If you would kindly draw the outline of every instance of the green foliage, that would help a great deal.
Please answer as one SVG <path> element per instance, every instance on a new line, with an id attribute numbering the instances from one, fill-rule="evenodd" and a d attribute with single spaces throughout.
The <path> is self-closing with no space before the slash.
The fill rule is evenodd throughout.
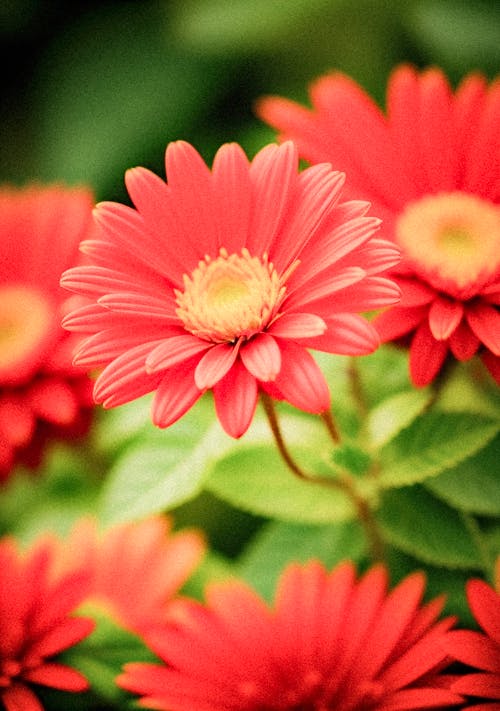
<path id="1" fill-rule="evenodd" d="M 418 390 L 414 389 L 397 393 L 386 398 L 370 411 L 367 422 L 368 432 L 373 446 L 380 447 L 387 443 L 392 439 L 402 430 L 413 422 L 423 411 L 430 399 L 430 394 L 428 390 Z"/>
<path id="2" fill-rule="evenodd" d="M 312 558 L 322 561 L 329 569 L 342 560 L 349 559 L 357 561 L 361 560 L 365 552 L 365 540 L 359 524 L 353 521 L 325 525 L 295 524 L 277 521 L 269 523 L 257 534 L 240 559 L 237 572 L 270 602 L 273 598 L 277 579 L 284 568 L 291 561 L 306 562 Z"/>
<path id="3" fill-rule="evenodd" d="M 438 476 L 425 482 L 425 486 L 441 499 L 453 507 L 470 513 L 491 516 L 500 516 L 500 488 L 499 465 L 500 438 L 498 434 L 487 446 L 455 467 L 444 472 Z"/>
<path id="4" fill-rule="evenodd" d="M 21 471 L 16 473 L 1 492 L 0 499 L 0 530 L 12 533 L 26 544 L 43 532 L 49 530 L 62 534 L 66 534 L 75 519 L 94 509 L 99 485 L 94 468 L 94 462 L 84 455 L 86 444 L 81 449 L 60 445 L 53 448 L 48 452 L 41 472 Z"/>
<path id="5" fill-rule="evenodd" d="M 262 446 L 244 446 L 218 461 L 207 481 L 207 486 L 212 492 L 236 506 L 257 514 L 286 521 L 321 523 L 346 520 L 354 515 L 353 509 L 348 499 L 342 491 L 298 479 L 290 473 L 272 445 Z M 297 456 L 300 461 L 307 463 L 311 461 L 311 450 L 297 448 Z"/>
<path id="6" fill-rule="evenodd" d="M 425 563 L 436 566 L 442 566 L 452 569 L 480 569 L 482 564 L 481 556 L 464 521 L 457 511 L 434 497 L 420 485 L 385 492 L 381 505 L 377 512 L 377 518 L 387 542 Z"/>
<path id="7" fill-rule="evenodd" d="M 225 434 L 211 415 L 211 404 L 207 399 L 177 423 L 166 431 L 155 428 L 149 423 L 150 432 L 146 437 L 136 436 L 112 466 L 102 491 L 100 512 L 102 520 L 106 523 L 130 520 L 175 507 L 199 494 L 204 477 L 222 451 L 232 446 L 232 441 Z"/>
<path id="8" fill-rule="evenodd" d="M 488 417 L 470 413 L 448 413 L 436 411 L 428 411 L 420 416 L 408 427 L 399 433 L 381 452 L 381 470 L 380 483 L 386 487 L 407 485 L 423 481 L 444 471 L 458 464 L 484 447 L 495 435 L 499 429 L 499 421 Z"/>

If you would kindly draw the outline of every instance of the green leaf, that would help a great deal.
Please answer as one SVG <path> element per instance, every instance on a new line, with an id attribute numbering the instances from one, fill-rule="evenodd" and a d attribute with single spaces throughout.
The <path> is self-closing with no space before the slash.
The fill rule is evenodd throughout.
<path id="1" fill-rule="evenodd" d="M 372 408 L 392 395 L 413 389 L 408 375 L 408 354 L 406 350 L 389 345 L 382 345 L 372 354 L 355 359 L 355 364 L 359 372 L 360 383 L 364 399 L 368 408 Z"/>
<path id="2" fill-rule="evenodd" d="M 425 486 L 434 494 L 455 508 L 471 513 L 492 516 L 500 516 L 500 479 L 499 472 L 500 450 L 500 436 L 497 435 L 488 445 L 473 456 L 467 459 L 457 466 L 425 482 Z"/>
<path id="3" fill-rule="evenodd" d="M 329 569 L 344 559 L 360 560 L 365 552 L 365 541 L 360 525 L 356 522 L 350 521 L 337 524 L 316 525 L 306 524 L 292 524 L 285 522 L 270 522 L 260 531 L 240 558 L 238 572 L 244 578 L 262 595 L 270 602 L 273 598 L 276 582 L 285 565 L 291 561 L 306 562 L 313 558 L 321 560 Z"/>
<path id="4" fill-rule="evenodd" d="M 372 462 L 369 454 L 359 447 L 349 442 L 344 442 L 337 446 L 332 450 L 331 457 L 332 462 L 338 467 L 356 476 L 360 476 L 365 475 L 368 471 Z"/>
<path id="5" fill-rule="evenodd" d="M 385 447 L 381 450 L 381 474 L 379 480 L 384 487 L 403 486 L 423 481 L 429 477 L 435 476 L 461 462 L 475 453 L 491 441 L 500 428 L 500 424 L 498 420 L 474 413 L 464 413 L 429 411 L 419 417 L 408 427 L 402 431 Z"/>
<path id="6" fill-rule="evenodd" d="M 265 446 L 259 445 L 243 447 L 223 458 L 217 463 L 207 480 L 207 488 L 215 494 L 235 506 L 259 515 L 290 521 L 317 523 L 340 521 L 352 518 L 354 514 L 351 504 L 341 491 L 318 484 L 303 481 L 294 476 L 285 465 L 272 444 Z M 305 448 L 296 448 L 295 452 L 299 461 L 307 466 L 311 463 L 311 451 Z"/>
<path id="7" fill-rule="evenodd" d="M 210 427 L 197 433 L 192 432 L 189 424 L 184 420 L 163 433 L 164 441 L 140 441 L 128 448 L 111 469 L 103 488 L 100 509 L 100 517 L 105 524 L 128 521 L 175 507 L 194 497 L 200 492 L 205 476 L 220 454 L 234 445 L 216 421 Z"/>
<path id="8" fill-rule="evenodd" d="M 174 30 L 183 41 L 200 49 L 221 52 L 234 52 L 239 53 L 267 49 L 271 46 L 276 48 L 276 44 L 287 40 L 294 31 L 298 31 L 314 10 L 320 10 L 331 4 L 331 0 L 275 0 L 271 3 L 267 0 L 233 0 L 229 3 L 224 0 L 204 0 L 204 2 L 184 2 L 178 5 L 177 15 L 174 19 Z"/>
<path id="9" fill-rule="evenodd" d="M 102 492 L 100 503 L 100 517 L 105 525 L 132 520 L 176 507 L 198 495 L 208 474 L 219 459 L 240 446 L 240 442 L 228 436 L 223 430 L 215 416 L 211 396 L 205 396 L 179 421 L 167 429 L 158 429 L 148 422 L 143 429 L 139 424 L 136 430 L 136 436 L 131 443 L 127 443 L 108 474 Z M 258 414 L 245 436 L 245 443 L 260 443 L 272 441 L 267 422 Z M 297 423 L 305 418 L 298 417 L 293 420 Z"/>
<path id="10" fill-rule="evenodd" d="M 96 607 L 89 605 L 84 605 L 78 610 L 82 617 L 89 617 L 97 621 L 96 627 L 92 634 L 78 644 L 60 655 L 58 659 L 63 663 L 81 672 L 89 681 L 92 692 L 105 701 L 111 703 L 117 703 L 125 699 L 129 696 L 115 684 L 115 679 L 121 672 L 124 664 L 130 662 L 157 662 L 158 658 L 146 647 L 139 637 L 117 625 L 112 620 Z"/>
<path id="11" fill-rule="evenodd" d="M 413 389 L 408 391 L 400 392 L 385 399 L 370 412 L 368 418 L 368 431 L 372 443 L 376 448 L 385 445 L 420 415 L 430 400 L 431 394 L 428 390 Z"/>
<path id="12" fill-rule="evenodd" d="M 385 539 L 394 546 L 428 564 L 456 569 L 481 568 L 480 556 L 459 513 L 434 497 L 420 485 L 385 492 L 381 505 L 376 515 Z"/>

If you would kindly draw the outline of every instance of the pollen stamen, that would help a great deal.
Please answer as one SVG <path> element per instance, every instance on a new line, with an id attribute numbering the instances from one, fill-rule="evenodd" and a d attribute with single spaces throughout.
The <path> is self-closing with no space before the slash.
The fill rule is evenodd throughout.
<path id="1" fill-rule="evenodd" d="M 424 278 L 434 287 L 456 298 L 467 299 L 473 296 L 497 273 L 500 266 L 500 209 L 497 205 L 473 195 L 457 191 L 427 196 L 410 204 L 399 218 L 396 230 L 397 240 L 403 251 L 405 259 L 420 276 Z"/>
<path id="2" fill-rule="evenodd" d="M 265 253 L 262 257 L 252 257 L 247 249 L 243 248 L 240 254 L 228 254 L 227 249 L 221 248 L 218 256 L 214 259 L 207 255 L 198 265 L 190 275 L 183 274 L 184 291 L 175 290 L 176 300 L 178 307 L 176 312 L 187 330 L 200 338 L 216 343 L 235 342 L 239 339 L 247 339 L 264 329 L 276 316 L 286 293 L 286 280 L 294 269 L 290 268 L 281 278 Z"/>

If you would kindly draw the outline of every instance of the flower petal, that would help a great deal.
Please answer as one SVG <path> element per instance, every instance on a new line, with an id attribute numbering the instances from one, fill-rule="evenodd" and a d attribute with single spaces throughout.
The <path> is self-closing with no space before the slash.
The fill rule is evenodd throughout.
<path id="1" fill-rule="evenodd" d="M 154 424 L 162 429 L 174 423 L 188 411 L 202 395 L 203 391 L 198 388 L 194 380 L 194 370 L 198 361 L 196 357 L 188 361 L 183 362 L 169 369 L 162 379 L 156 390 L 152 405 L 152 419 Z"/>
<path id="2" fill-rule="evenodd" d="M 212 387 L 222 378 L 223 378 L 233 365 L 237 357 L 239 349 L 239 344 L 234 345 L 224 343 L 211 347 L 201 358 L 195 370 L 194 377 L 196 385 L 201 391 Z"/>
<path id="3" fill-rule="evenodd" d="M 238 360 L 227 374 L 213 388 L 217 416 L 223 428 L 231 437 L 239 438 L 246 432 L 252 420 L 256 408 L 258 392 L 257 382 L 244 365 Z"/>
<path id="4" fill-rule="evenodd" d="M 251 163 L 250 172 L 254 209 L 247 244 L 248 249 L 251 254 L 262 254 L 269 251 L 274 237 L 278 229 L 289 204 L 291 196 L 291 187 L 297 178 L 297 172 L 298 158 L 296 148 L 290 141 L 281 146 L 269 145 L 259 151 Z"/>
<path id="5" fill-rule="evenodd" d="M 474 579 L 467 582 L 467 600 L 476 620 L 487 634 L 493 640 L 499 645 L 498 656 L 499 664 L 500 662 L 500 595 L 482 580 Z"/>
<path id="6" fill-rule="evenodd" d="M 376 350 L 380 343 L 379 335 L 373 325 L 357 314 L 338 314 L 325 319 L 327 330 L 323 335 L 312 338 L 307 338 L 303 345 L 313 349 L 341 355 L 366 355 Z"/>
<path id="7" fill-rule="evenodd" d="M 284 313 L 268 328 L 268 332 L 278 337 L 294 339 L 311 338 L 324 334 L 327 329 L 327 326 L 324 319 L 315 314 L 307 313 Z"/>
<path id="8" fill-rule="evenodd" d="M 251 199 L 251 187 L 249 169 L 250 164 L 244 152 L 237 143 L 224 144 L 217 152 L 213 161 L 212 176 L 214 191 L 214 198 L 217 202 L 217 216 L 219 220 L 219 247 L 224 247 L 228 253 L 239 253 L 242 247 L 246 246 L 250 224 L 252 204 Z"/>
<path id="9" fill-rule="evenodd" d="M 433 336 L 427 323 L 423 322 L 416 331 L 411 343 L 409 365 L 411 378 L 414 384 L 419 387 L 427 385 L 433 381 L 444 363 L 448 352 L 448 345 L 446 341 L 437 341 Z"/>
<path id="10" fill-rule="evenodd" d="M 89 689 L 89 684 L 86 678 L 79 672 L 62 664 L 52 663 L 44 663 L 43 665 L 23 673 L 23 678 L 34 683 L 39 684 L 61 690 L 72 692 L 81 692 Z"/>
<path id="11" fill-rule="evenodd" d="M 143 343 L 128 350 L 114 360 L 105 368 L 96 381 L 94 388 L 94 397 L 97 402 L 102 402 L 105 408 L 131 401 L 137 397 L 153 390 L 158 386 L 162 376 L 158 374 L 148 375 L 145 370 L 145 360 L 150 351 L 161 342 L 157 341 L 152 343 Z"/>
<path id="12" fill-rule="evenodd" d="M 497 356 L 500 356 L 500 314 L 495 307 L 480 303 L 467 308 L 466 313 L 467 320 L 472 330 L 484 345 Z"/>
<path id="13" fill-rule="evenodd" d="M 241 347 L 240 352 L 240 356 L 243 363 L 246 368 L 257 380 L 264 381 L 273 381 L 280 370 L 281 366 L 281 352 L 274 338 L 266 333 L 262 333 L 257 335 Z"/>
<path id="14" fill-rule="evenodd" d="M 287 401 L 296 407 L 307 412 L 318 414 L 329 409 L 330 405 L 330 395 L 327 383 L 321 371 L 312 357 L 304 348 L 290 341 L 280 339 L 278 343 L 282 354 L 282 367 L 275 381 L 277 387 Z"/>
<path id="15" fill-rule="evenodd" d="M 168 145 L 165 156 L 165 161 L 168 186 L 171 191 L 171 208 L 176 227 L 178 238 L 176 245 L 183 262 L 191 265 L 189 272 L 205 254 L 216 255 L 218 251 L 219 239 L 214 209 L 212 178 L 211 172 L 197 151 L 186 141 L 175 141 Z M 199 235 L 203 235 L 203 240 L 199 240 Z M 195 261 L 195 254 L 199 255 Z"/>
<path id="16" fill-rule="evenodd" d="M 203 340 L 193 335 L 185 333 L 185 334 L 174 336 L 167 338 L 150 352 L 145 361 L 146 373 L 153 373 L 170 368 L 175 365 L 205 351 L 213 345 L 208 342 Z"/>
<path id="17" fill-rule="evenodd" d="M 432 303 L 429 312 L 429 324 L 431 332 L 436 340 L 443 341 L 448 339 L 458 326 L 464 313 L 464 308 L 462 302 L 456 300 L 452 300 L 442 296 L 438 296 Z"/>
<path id="18" fill-rule="evenodd" d="M 15 683 L 5 689 L 3 689 L 0 696 L 1 700 L 5 706 L 6 711 L 44 711 L 44 708 L 41 703 L 32 691 L 26 685 L 19 683 Z"/>
<path id="19" fill-rule="evenodd" d="M 413 308 L 409 308 L 396 306 L 381 313 L 372 322 L 379 334 L 382 342 L 388 342 L 402 337 L 416 329 L 426 318 L 428 310 L 427 306 Z"/>

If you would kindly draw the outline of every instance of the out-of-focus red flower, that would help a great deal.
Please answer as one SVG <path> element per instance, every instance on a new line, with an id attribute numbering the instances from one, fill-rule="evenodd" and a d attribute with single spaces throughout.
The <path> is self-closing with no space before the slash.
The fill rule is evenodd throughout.
<path id="1" fill-rule="evenodd" d="M 59 286 L 60 274 L 77 259 L 79 241 L 92 234 L 92 196 L 88 190 L 57 186 L 45 187 L 32 186 L 24 189 L 0 188 L 0 480 L 6 478 L 17 463 L 35 466 L 40 462 L 46 442 L 54 438 L 63 437 L 70 438 L 84 433 L 88 428 L 92 403 L 90 382 L 83 369 L 74 367 L 71 362 L 74 337 L 69 337 L 59 324 L 65 312 L 66 293 Z"/>
<path id="2" fill-rule="evenodd" d="M 206 605 L 182 599 L 171 605 L 169 623 L 149 633 L 148 641 L 166 666 L 138 663 L 127 664 L 117 683 L 140 697 L 139 706 L 167 711 L 296 711 L 304 709 L 315 711 L 403 711 L 407 709 L 441 708 L 461 702 L 461 697 L 449 690 L 450 678 L 441 672 L 448 660 L 440 642 L 454 621 L 449 618 L 437 621 L 443 602 L 439 599 L 422 606 L 425 578 L 420 572 L 410 575 L 390 593 L 387 588 L 387 572 L 383 566 L 375 566 L 357 581 L 353 564 L 343 563 L 329 573 L 319 563 L 311 562 L 304 566 L 292 564 L 284 572 L 279 583 L 274 607 L 270 608 L 245 584 L 233 582 L 208 587 Z"/>
<path id="3" fill-rule="evenodd" d="M 472 697 L 476 697 L 476 701 L 466 707 L 475 711 L 498 711 L 500 707 L 500 594 L 482 580 L 474 579 L 467 583 L 466 590 L 469 606 L 476 620 L 484 632 L 469 630 L 452 630 L 445 636 L 445 650 L 456 659 L 479 670 L 465 674 L 453 684 L 452 689 L 458 693 Z"/>
<path id="4" fill-rule="evenodd" d="M 42 706 L 31 685 L 41 685 L 71 692 L 80 692 L 88 688 L 87 680 L 78 672 L 54 660 L 55 656 L 73 646 L 89 635 L 94 626 L 93 620 L 71 615 L 81 601 L 86 587 L 87 572 L 79 571 L 54 578 L 52 573 L 55 551 L 49 540 L 42 540 L 24 555 L 20 554 L 12 540 L 3 538 L 0 542 L 0 702 L 7 711 L 42 711 Z"/>
<path id="5" fill-rule="evenodd" d="M 194 530 L 172 531 L 172 520 L 165 516 L 156 516 L 140 521 L 116 525 L 100 534 L 94 519 L 84 518 L 76 523 L 67 538 L 58 542 L 57 572 L 85 570 L 87 575 L 86 601 L 94 603 L 103 608 L 115 621 L 138 634 L 165 619 L 168 604 L 198 565 L 205 551 L 205 542 L 201 533 Z"/>
<path id="6" fill-rule="evenodd" d="M 356 313 L 390 304 L 400 297 L 395 284 L 379 274 L 399 260 L 399 252 L 393 245 L 374 236 L 380 220 L 366 215 L 368 204 L 359 201 L 339 202 L 345 176 L 322 164 L 299 173 L 296 150 L 291 143 L 264 147 L 250 163 L 238 144 L 223 145 L 215 157 L 212 172 L 189 143 L 170 143 L 165 154 L 168 184 L 143 167 L 127 171 L 126 183 L 136 209 L 113 203 L 102 203 L 95 212 L 103 234 L 81 246 L 93 264 L 68 270 L 61 281 L 65 287 L 94 300 L 93 305 L 70 314 L 63 323 L 67 328 L 87 335 L 76 354 L 76 362 L 89 367 L 106 366 L 95 384 L 94 397 L 106 407 L 119 405 L 155 390 L 152 413 L 154 423 L 163 428 L 178 420 L 209 388 L 213 390 L 217 416 L 230 436 L 240 437 L 250 425 L 260 389 L 305 411 L 319 413 L 329 409 L 330 397 L 326 381 L 307 348 L 352 355 L 372 352 L 380 342 L 374 327 Z"/>
<path id="7" fill-rule="evenodd" d="M 282 138 L 296 140 L 302 156 L 313 163 L 328 161 L 348 175 L 346 189 L 371 201 L 374 212 L 384 220 L 383 232 L 400 247 L 404 259 L 390 273 L 402 289 L 402 302 L 383 313 L 374 321 L 383 341 L 406 339 L 410 342 L 410 375 L 418 387 L 433 381 L 449 355 L 463 362 L 478 352 L 496 381 L 500 383 L 500 106 L 500 81 L 487 85 L 483 77 L 473 74 L 464 79 L 454 94 L 441 70 L 430 69 L 420 73 L 406 65 L 396 69 L 389 80 L 386 117 L 354 81 L 337 72 L 316 80 L 310 89 L 313 111 L 285 99 L 269 96 L 257 105 L 257 114 L 279 130 Z"/>

